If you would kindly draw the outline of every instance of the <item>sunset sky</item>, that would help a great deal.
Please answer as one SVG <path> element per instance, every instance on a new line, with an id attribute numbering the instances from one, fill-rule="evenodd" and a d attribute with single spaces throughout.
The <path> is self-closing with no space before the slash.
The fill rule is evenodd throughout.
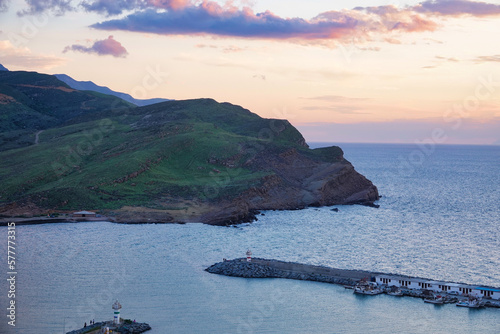
<path id="1" fill-rule="evenodd" d="M 0 63 L 10 70 L 29 70 L 52 74 L 65 73 L 77 80 L 88 80 L 140 98 L 160 97 L 178 99 L 207 97 L 240 105 L 264 117 L 285 118 L 298 127 L 308 141 L 411 143 L 426 141 L 447 144 L 500 144 L 500 1 L 477 2 L 462 0 L 414 1 L 257 0 L 239 1 L 153 0 L 0 0 Z"/>

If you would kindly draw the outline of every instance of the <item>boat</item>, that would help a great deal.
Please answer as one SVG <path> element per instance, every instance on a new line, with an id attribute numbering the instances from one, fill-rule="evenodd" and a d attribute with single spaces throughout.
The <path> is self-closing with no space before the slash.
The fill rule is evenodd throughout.
<path id="1" fill-rule="evenodd" d="M 396 296 L 403 296 L 403 291 L 402 293 L 401 289 L 397 288 L 393 288 L 385 293 L 389 294 L 387 295 Z"/>
<path id="2" fill-rule="evenodd" d="M 426 303 L 429 303 L 439 305 L 443 305 L 445 302 L 442 296 L 439 295 L 432 298 L 428 298 L 424 299 L 425 304 Z"/>
<path id="3" fill-rule="evenodd" d="M 353 292 L 357 294 L 370 295 L 375 295 L 382 294 L 383 290 L 382 289 L 378 287 L 377 283 L 371 282 L 360 282 L 354 287 L 354 291 Z"/>
<path id="4" fill-rule="evenodd" d="M 456 306 L 460 307 L 475 308 L 480 308 L 484 306 L 484 304 L 480 299 L 474 298 L 470 298 L 467 300 L 461 301 L 456 304 Z"/>

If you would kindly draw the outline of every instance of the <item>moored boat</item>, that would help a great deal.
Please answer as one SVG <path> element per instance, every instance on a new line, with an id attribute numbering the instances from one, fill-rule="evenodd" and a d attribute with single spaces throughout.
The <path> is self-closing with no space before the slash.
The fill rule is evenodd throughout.
<path id="1" fill-rule="evenodd" d="M 395 296 L 403 296 L 403 293 L 401 289 L 394 286 L 392 287 L 390 287 L 388 291 L 387 289 L 386 292 L 388 295 Z"/>
<path id="2" fill-rule="evenodd" d="M 378 287 L 377 283 L 371 282 L 359 282 L 354 288 L 354 293 L 358 294 L 369 295 L 377 295 L 383 293 L 383 290 L 379 287 Z"/>
<path id="3" fill-rule="evenodd" d="M 428 298 L 424 299 L 425 304 L 426 303 L 429 303 L 439 305 L 443 305 L 445 302 L 442 296 L 438 295 L 433 298 Z"/>
<path id="4" fill-rule="evenodd" d="M 482 300 L 475 298 L 470 298 L 467 300 L 461 301 L 456 304 L 456 306 L 460 307 L 475 308 L 480 308 L 484 306 L 484 304 L 482 301 Z"/>

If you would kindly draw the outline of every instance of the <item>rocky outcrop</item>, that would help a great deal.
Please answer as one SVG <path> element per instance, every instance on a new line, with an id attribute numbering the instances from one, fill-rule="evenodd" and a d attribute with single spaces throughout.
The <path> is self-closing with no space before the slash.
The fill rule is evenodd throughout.
<path id="1" fill-rule="evenodd" d="M 67 334 L 83 334 L 92 332 L 94 330 L 98 330 L 102 329 L 106 327 L 113 328 L 113 333 L 128 334 L 140 334 L 152 329 L 149 324 L 145 323 L 138 323 L 128 320 L 119 327 L 115 329 L 114 325 L 110 322 L 98 322 L 94 324 L 85 326 L 86 327 L 66 333 Z"/>
<path id="2" fill-rule="evenodd" d="M 226 225 L 248 221 L 254 219 L 254 213 L 259 210 L 293 210 L 311 207 L 352 204 L 359 204 L 373 206 L 379 198 L 377 187 L 365 177 L 357 172 L 352 165 L 340 155 L 331 162 L 313 158 L 294 149 L 292 149 L 281 154 L 272 154 L 263 152 L 247 166 L 257 171 L 268 170 L 271 174 L 262 178 L 260 185 L 249 189 L 236 198 L 218 203 L 217 209 L 202 215 L 201 221 L 209 224 Z"/>
<path id="3" fill-rule="evenodd" d="M 138 334 L 151 330 L 151 326 L 146 323 L 127 323 L 129 324 L 124 324 L 115 331 L 121 334 Z"/>

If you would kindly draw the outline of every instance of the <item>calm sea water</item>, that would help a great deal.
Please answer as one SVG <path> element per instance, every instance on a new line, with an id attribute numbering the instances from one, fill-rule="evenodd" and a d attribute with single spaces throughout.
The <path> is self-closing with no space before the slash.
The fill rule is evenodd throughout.
<path id="1" fill-rule="evenodd" d="M 500 309 L 473 310 L 458 308 L 453 305 L 437 306 L 425 304 L 419 299 L 378 296 L 357 296 L 339 286 L 320 283 L 273 279 L 250 279 L 223 277 L 206 273 L 202 269 L 225 258 L 243 257 L 248 247 L 253 251 L 254 256 L 338 267 L 382 271 L 477 284 L 500 286 L 500 176 L 500 147 L 460 146 L 441 146 L 423 151 L 411 145 L 376 145 L 342 144 L 347 159 L 378 186 L 382 196 L 379 209 L 356 206 L 338 206 L 339 212 L 324 208 L 285 212 L 266 212 L 257 222 L 237 227 L 215 227 L 198 224 L 176 225 L 122 225 L 107 223 L 52 224 L 17 227 L 16 328 L 7 325 L 6 266 L 6 227 L 0 228 L 1 244 L 0 260 L 2 271 L 0 333 L 61 333 L 81 327 L 91 319 L 99 320 L 112 319 L 112 304 L 117 298 L 123 306 L 122 316 L 148 323 L 153 327 L 152 334 L 177 333 L 498 333 L 500 326 Z"/>

